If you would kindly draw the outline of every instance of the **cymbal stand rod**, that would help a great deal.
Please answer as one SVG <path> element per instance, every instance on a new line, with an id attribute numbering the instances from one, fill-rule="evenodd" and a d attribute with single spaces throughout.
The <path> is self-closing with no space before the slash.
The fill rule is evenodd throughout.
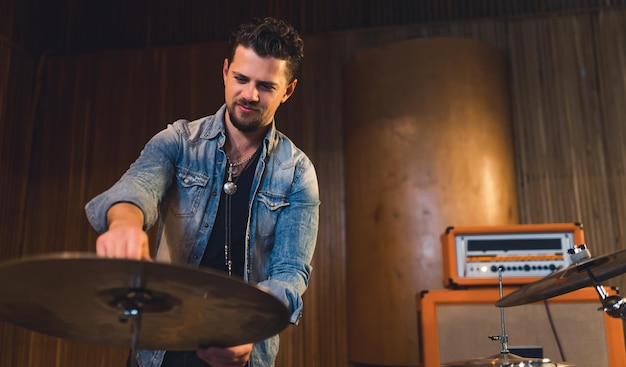
<path id="1" fill-rule="evenodd" d="M 131 350 L 130 367 L 137 367 L 136 353 L 138 345 L 141 325 L 141 315 L 143 307 L 146 304 L 151 301 L 151 294 L 146 290 L 139 288 L 131 288 L 126 290 L 126 294 L 120 299 L 116 301 L 117 307 L 121 309 L 118 321 L 126 323 L 129 318 L 131 321 Z"/>
<path id="2" fill-rule="evenodd" d="M 150 292 L 143 288 L 145 285 L 143 275 L 143 263 L 137 270 L 136 278 L 132 282 L 134 287 L 128 290 L 126 296 L 127 302 L 126 303 L 127 307 L 123 310 L 124 315 L 131 319 L 131 331 L 132 335 L 131 344 L 131 365 L 128 367 L 137 367 L 137 350 L 139 339 L 141 324 L 141 314 L 144 305 L 150 302 L 151 298 Z"/>
<path id="3" fill-rule="evenodd" d="M 131 319 L 132 336 L 131 345 L 131 350 L 130 367 L 137 367 L 136 353 L 137 349 L 140 331 L 141 321 L 141 303 L 135 300 L 133 303 L 132 307 L 129 307 L 122 312 L 124 316 Z"/>
<path id="4" fill-rule="evenodd" d="M 138 344 L 139 334 L 141 323 L 141 316 L 138 312 L 136 316 L 132 318 L 132 327 L 133 325 L 132 334 L 132 344 L 131 349 L 133 356 L 136 356 L 137 348 Z M 134 364 L 131 364 L 131 367 L 135 367 L 137 361 L 136 358 L 133 358 Z"/>
<path id="5" fill-rule="evenodd" d="M 504 308 L 500 306 L 501 326 L 501 330 L 502 334 L 501 335 L 500 340 L 502 347 L 501 353 L 509 353 L 508 346 L 508 337 L 506 333 L 505 327 L 504 314 Z M 501 300 L 503 296 L 502 273 L 502 267 L 499 267 L 498 274 L 499 272 L 499 293 Z"/>
<path id="6" fill-rule="evenodd" d="M 499 340 L 501 344 L 502 348 L 501 350 L 501 354 L 509 354 L 508 345 L 508 337 L 506 333 L 505 326 L 504 311 L 504 307 L 500 307 L 501 331 L 501 335 L 498 337 L 489 337 L 495 340 Z M 501 266 L 498 268 L 499 288 L 499 294 L 501 300 L 503 297 L 503 288 L 502 273 L 503 269 Z"/>
<path id="7" fill-rule="evenodd" d="M 597 283 L 594 283 L 594 286 L 599 296 L 601 301 L 603 301 L 609 297 L 608 293 L 606 291 L 602 285 Z"/>

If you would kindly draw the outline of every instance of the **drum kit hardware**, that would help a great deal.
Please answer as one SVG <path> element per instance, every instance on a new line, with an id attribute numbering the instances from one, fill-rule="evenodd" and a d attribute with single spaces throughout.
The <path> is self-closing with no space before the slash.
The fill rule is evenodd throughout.
<path id="1" fill-rule="evenodd" d="M 230 346 L 256 342 L 277 334 L 289 324 L 289 311 L 281 301 L 261 289 L 211 270 L 149 261 L 104 258 L 91 253 L 65 252 L 11 260 L 0 264 L 0 318 L 21 327 L 52 336 L 74 341 L 111 346 L 129 347 L 133 353 L 138 349 L 189 350 L 210 346 Z M 600 282 L 626 272 L 626 250 L 595 258 L 591 257 L 584 244 L 568 251 L 572 264 L 537 281 L 526 285 L 504 296 L 502 289 L 502 269 L 499 270 L 500 297 L 495 305 L 500 308 L 501 335 L 488 337 L 501 343 L 501 352 L 491 357 L 444 363 L 444 367 L 557 367 L 574 366 L 564 362 L 554 362 L 548 359 L 528 359 L 509 352 L 504 319 L 504 308 L 544 300 L 588 286 L 594 286 L 599 295 L 603 311 L 612 317 L 624 319 L 626 314 L 626 301 L 616 296 L 609 296 Z"/>
<path id="2" fill-rule="evenodd" d="M 500 353 L 489 357 L 449 362 L 444 362 L 441 367 L 562 367 L 575 365 L 564 362 L 555 362 L 545 358 L 541 359 L 525 358 L 511 353 L 508 348 L 508 337 L 505 330 L 504 307 L 518 306 L 544 300 L 586 287 L 593 286 L 598 293 L 601 305 L 599 309 L 614 318 L 626 319 L 626 300 L 618 296 L 609 296 L 600 282 L 622 274 L 626 272 L 626 249 L 617 252 L 596 258 L 592 258 L 585 244 L 567 250 L 572 264 L 565 268 L 552 273 L 539 280 L 521 287 L 503 297 L 502 273 L 503 269 L 498 269 L 500 292 L 500 298 L 494 305 L 500 308 L 502 334 L 498 336 L 489 336 L 490 340 L 499 340 L 502 347 Z"/>
<path id="3" fill-rule="evenodd" d="M 610 316 L 616 318 L 625 318 L 625 300 L 617 296 L 608 296 L 600 282 L 622 274 L 626 272 L 626 249 L 600 257 L 592 258 L 585 244 L 570 250 L 569 253 L 572 260 L 572 264 L 537 281 L 522 287 L 496 302 L 497 307 L 506 307 L 526 304 L 550 298 L 576 290 L 584 287 L 593 286 L 599 295 L 603 310 Z"/>
<path id="4" fill-rule="evenodd" d="M 0 264 L 0 318 L 21 327 L 52 336 L 74 341 L 110 346 L 129 347 L 133 353 L 138 349 L 178 350 L 195 350 L 200 347 L 217 346 L 224 347 L 256 342 L 277 334 L 289 324 L 289 310 L 280 300 L 256 287 L 214 271 L 148 261 L 103 258 L 91 253 L 69 253 L 65 252 L 13 260 Z"/>

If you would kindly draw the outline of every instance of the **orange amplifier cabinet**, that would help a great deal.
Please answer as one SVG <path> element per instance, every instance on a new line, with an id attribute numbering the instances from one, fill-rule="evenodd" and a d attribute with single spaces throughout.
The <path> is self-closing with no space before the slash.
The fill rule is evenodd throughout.
<path id="1" fill-rule="evenodd" d="M 572 263 L 567 251 L 584 243 L 582 225 L 577 223 L 562 223 L 558 224 L 527 224 L 498 226 L 448 227 L 441 237 L 444 285 L 449 288 L 461 288 L 469 286 L 499 285 L 498 269 L 502 268 L 503 285 L 522 285 L 536 281 L 559 269 L 566 267 Z"/>
<path id="2" fill-rule="evenodd" d="M 513 353 L 528 358 L 537 356 L 524 355 L 518 350 L 539 349 L 543 357 L 555 362 L 565 362 L 580 367 L 626 367 L 626 358 L 623 321 L 598 310 L 601 306 L 600 299 L 594 287 L 587 287 L 542 301 L 502 309 L 509 350 Z M 442 363 L 465 361 L 464 366 L 485 366 L 488 359 L 499 354 L 502 347 L 499 341 L 488 338 L 502 335 L 501 309 L 494 306 L 499 298 L 499 290 L 496 286 L 462 290 L 441 289 L 425 291 L 416 295 L 416 303 L 421 367 L 440 367 Z M 506 295 L 518 288 L 505 286 L 502 294 Z M 618 294 L 615 290 L 606 288 L 608 295 Z"/>

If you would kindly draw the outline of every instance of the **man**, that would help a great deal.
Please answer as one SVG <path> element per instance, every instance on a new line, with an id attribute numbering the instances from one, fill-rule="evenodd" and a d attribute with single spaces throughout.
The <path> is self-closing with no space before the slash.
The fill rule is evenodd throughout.
<path id="1" fill-rule="evenodd" d="M 96 243 L 98 256 L 151 260 L 146 230 L 159 220 L 156 260 L 215 268 L 264 288 L 286 304 L 291 312 L 291 322 L 296 324 L 301 317 L 302 295 L 307 287 L 318 229 L 319 195 L 316 173 L 309 158 L 275 127 L 274 116 L 276 111 L 294 92 L 297 82 L 295 75 L 303 57 L 303 41 L 291 26 L 277 19 L 268 18 L 243 25 L 235 32 L 231 55 L 224 62 L 225 104 L 215 114 L 192 122 L 178 120 L 156 135 L 147 143 L 139 157 L 117 183 L 85 205 L 88 220 L 100 234 Z M 233 366 L 265 367 L 273 365 L 278 351 L 278 335 L 258 343 L 224 348 L 211 347 L 188 352 L 138 351 L 137 360 L 140 367 Z"/>

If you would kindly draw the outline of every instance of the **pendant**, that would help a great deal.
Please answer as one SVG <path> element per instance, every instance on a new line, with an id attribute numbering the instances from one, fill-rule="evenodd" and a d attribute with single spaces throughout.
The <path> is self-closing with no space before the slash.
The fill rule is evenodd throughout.
<path id="1" fill-rule="evenodd" d="M 233 179 L 233 168 L 234 168 L 233 164 L 229 164 L 228 171 L 228 176 L 227 181 L 228 182 L 224 183 L 223 188 L 224 192 L 228 195 L 232 195 L 236 192 L 237 188 L 237 185 L 233 182 L 232 177 Z"/>
<path id="2" fill-rule="evenodd" d="M 223 191 L 228 195 L 233 195 L 237 190 L 237 186 L 234 182 L 230 181 L 227 182 L 223 184 Z"/>

